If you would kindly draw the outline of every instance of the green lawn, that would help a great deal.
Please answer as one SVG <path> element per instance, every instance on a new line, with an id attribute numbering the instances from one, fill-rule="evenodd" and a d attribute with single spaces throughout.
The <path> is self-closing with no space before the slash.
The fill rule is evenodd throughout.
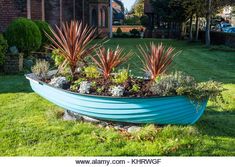
<path id="1" fill-rule="evenodd" d="M 180 70 L 194 76 L 197 80 L 202 81 L 213 79 L 224 83 L 227 90 L 224 93 L 225 103 L 216 105 L 210 102 L 204 115 L 199 122 L 192 126 L 174 126 L 170 125 L 154 129 L 152 125 L 146 125 L 144 129 L 140 132 L 131 136 L 121 134 L 113 129 L 100 128 L 95 125 L 89 123 L 71 122 L 66 122 L 61 119 L 61 114 L 63 110 L 40 97 L 33 92 L 23 75 L 5 76 L 0 76 L 0 156 L 60 156 L 111 155 L 115 156 L 122 155 L 134 155 L 138 156 L 143 155 L 193 155 L 197 156 L 202 155 L 235 155 L 235 56 L 235 52 L 214 51 L 210 50 L 199 44 L 190 44 L 180 41 L 168 40 L 164 40 L 163 43 L 176 47 L 184 52 L 176 58 L 172 70 Z M 148 43 L 154 40 L 126 39 L 117 39 L 109 41 L 106 45 L 113 47 L 119 44 L 127 49 L 131 49 L 137 52 L 136 46 L 140 43 Z M 139 60 L 136 55 L 128 64 L 136 75 L 140 75 L 142 71 L 138 71 L 140 64 Z M 158 39 L 153 41 L 160 42 Z"/>

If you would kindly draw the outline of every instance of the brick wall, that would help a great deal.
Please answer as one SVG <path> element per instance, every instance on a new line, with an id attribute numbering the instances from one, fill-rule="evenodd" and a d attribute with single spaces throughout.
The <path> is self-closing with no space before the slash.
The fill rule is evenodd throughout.
<path id="1" fill-rule="evenodd" d="M 11 21 L 19 17 L 27 17 L 27 0 L 0 0 L 0 32 L 4 31 Z M 45 0 L 45 20 L 51 24 L 52 26 L 56 24 L 59 25 L 60 21 L 60 0 Z M 99 22 L 98 19 L 99 12 L 98 8 L 99 4 L 108 7 L 109 1 L 107 0 L 84 0 L 84 9 L 85 7 L 84 14 L 84 22 L 88 24 L 89 24 L 90 20 L 90 16 L 91 8 L 96 8 L 98 13 L 97 14 L 97 23 Z M 63 4 L 62 13 L 63 14 L 62 19 L 64 21 L 68 21 L 72 20 L 74 16 L 73 11 L 73 0 L 63 0 Z M 42 18 L 42 0 L 31 0 L 31 18 L 34 20 L 41 20 Z M 82 0 L 76 0 L 75 3 L 75 17 L 77 20 L 81 20 L 83 12 L 82 11 Z"/>
<path id="2" fill-rule="evenodd" d="M 60 19 L 60 1 L 58 0 L 45 0 L 45 20 L 53 26 L 55 25 L 59 25 Z"/>
<path id="3" fill-rule="evenodd" d="M 0 32 L 6 31 L 5 30 L 9 24 L 12 20 L 17 18 L 20 17 L 25 17 L 27 16 L 26 5 L 26 0 L 0 0 Z"/>
<path id="4" fill-rule="evenodd" d="M 136 25 L 133 26 L 129 25 L 131 26 L 127 25 L 122 25 L 118 26 L 113 26 L 113 30 L 111 31 L 116 32 L 118 27 L 120 27 L 123 33 L 124 32 L 130 32 L 130 30 L 134 29 L 138 29 L 139 30 L 144 29 L 145 31 L 145 27 Z"/>

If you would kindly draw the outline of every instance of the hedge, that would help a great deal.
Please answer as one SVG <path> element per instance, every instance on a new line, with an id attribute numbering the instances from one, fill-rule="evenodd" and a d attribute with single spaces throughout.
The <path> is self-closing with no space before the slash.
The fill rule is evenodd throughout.
<path id="1" fill-rule="evenodd" d="M 235 48 L 235 35 L 234 33 L 230 33 L 220 32 L 211 31 L 210 35 L 211 39 L 211 44 L 216 45 L 224 45 Z M 203 42 L 205 42 L 205 31 L 200 31 L 199 34 L 199 39 Z"/>

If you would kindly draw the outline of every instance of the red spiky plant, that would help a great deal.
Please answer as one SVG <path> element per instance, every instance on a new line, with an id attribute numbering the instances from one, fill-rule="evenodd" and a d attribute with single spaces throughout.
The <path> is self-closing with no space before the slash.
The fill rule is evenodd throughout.
<path id="1" fill-rule="evenodd" d="M 63 62 L 61 66 L 69 65 L 73 77 L 77 68 L 78 62 L 84 60 L 85 57 L 90 55 L 97 47 L 98 45 L 96 44 L 92 45 L 88 47 L 88 46 L 91 42 L 93 40 L 97 37 L 96 29 L 83 24 L 82 22 L 74 21 L 69 22 L 71 23 L 66 22 L 61 24 L 61 27 L 56 26 L 54 31 L 51 27 L 51 29 L 52 35 L 46 33 L 47 37 L 52 41 L 52 44 L 49 49 L 54 50 L 54 49 L 58 49 L 59 55 L 63 57 L 65 61 Z"/>
<path id="2" fill-rule="evenodd" d="M 102 70 L 104 79 L 108 79 L 113 69 L 120 65 L 129 59 L 132 54 L 132 52 L 131 51 L 127 53 L 124 52 L 124 49 L 123 49 L 118 46 L 117 45 L 116 49 L 112 50 L 113 49 L 107 49 L 103 47 L 98 49 L 96 52 L 96 56 L 94 57 L 92 57 L 93 62 Z"/>
<path id="3" fill-rule="evenodd" d="M 141 58 L 142 62 L 144 66 L 143 70 L 146 72 L 148 72 L 150 75 L 151 80 L 155 80 L 158 76 L 166 72 L 167 68 L 168 69 L 172 62 L 175 56 L 179 54 L 181 52 L 174 52 L 175 49 L 172 47 L 166 48 L 166 47 L 162 45 L 162 43 L 157 45 L 153 43 L 150 43 L 150 47 L 147 46 L 144 48 L 140 45 L 138 48 L 143 58 Z"/>

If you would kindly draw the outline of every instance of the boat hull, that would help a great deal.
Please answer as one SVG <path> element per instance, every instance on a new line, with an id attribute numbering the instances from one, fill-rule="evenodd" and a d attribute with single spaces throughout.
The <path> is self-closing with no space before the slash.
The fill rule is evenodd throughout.
<path id="1" fill-rule="evenodd" d="M 131 98 L 120 98 L 108 97 L 85 95 L 76 93 L 53 87 L 45 83 L 41 82 L 27 74 L 26 78 L 30 81 L 31 87 L 35 92 L 49 101 L 63 108 L 83 115 L 102 120 L 133 123 L 143 123 L 166 124 L 180 124 L 184 125 L 189 124 L 194 124 L 202 115 L 205 109 L 207 104 L 207 100 L 200 102 L 194 102 L 188 98 L 184 96 L 162 97 Z"/>

